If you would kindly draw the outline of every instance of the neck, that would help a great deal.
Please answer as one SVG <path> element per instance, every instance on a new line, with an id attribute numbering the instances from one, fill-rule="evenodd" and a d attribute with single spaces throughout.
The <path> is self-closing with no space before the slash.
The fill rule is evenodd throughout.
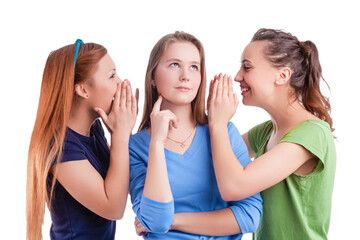
<path id="1" fill-rule="evenodd" d="M 192 128 L 195 126 L 196 122 L 193 118 L 192 113 L 191 104 L 183 105 L 180 106 L 176 105 L 176 106 L 165 101 L 164 100 L 161 106 L 161 110 L 169 110 L 175 114 L 178 118 L 179 119 L 178 124 L 178 128 L 176 129 L 171 128 L 171 131 L 183 130 L 185 129 Z"/>
<path id="2" fill-rule="evenodd" d="M 273 123 L 274 129 L 273 134 L 278 135 L 283 135 L 292 128 L 309 119 L 316 119 L 316 117 L 310 113 L 302 106 L 298 100 L 292 101 L 287 98 L 281 101 L 277 101 L 276 104 L 268 105 L 265 109 L 270 115 Z"/>
<path id="3" fill-rule="evenodd" d="M 86 136 L 90 136 L 90 130 L 91 126 L 95 120 L 96 120 L 97 116 L 89 110 L 86 106 L 79 104 L 74 103 L 71 109 L 69 119 L 67 123 L 67 126 L 76 132 L 82 135 Z"/>

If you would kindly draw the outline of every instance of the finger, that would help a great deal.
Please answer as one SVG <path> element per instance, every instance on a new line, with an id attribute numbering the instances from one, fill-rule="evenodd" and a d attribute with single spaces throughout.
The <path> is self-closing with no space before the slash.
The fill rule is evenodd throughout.
<path id="1" fill-rule="evenodd" d="M 136 110 L 136 114 L 138 114 L 138 108 L 139 94 L 139 90 L 140 89 L 136 88 L 135 92 L 135 96 L 136 97 L 132 98 L 133 103 L 132 101 L 132 106 L 134 112 L 134 108 Z"/>
<path id="2" fill-rule="evenodd" d="M 172 127 L 177 128 L 178 128 L 178 124 L 179 120 L 177 116 L 174 114 L 175 115 L 171 116 L 170 121 Z"/>
<path id="3" fill-rule="evenodd" d="M 211 100 L 214 101 L 216 99 L 217 95 L 218 88 L 219 82 L 219 80 L 215 80 L 213 86 L 212 95 L 211 93 L 212 97 Z"/>
<path id="4" fill-rule="evenodd" d="M 214 82 L 216 80 L 212 80 L 210 81 L 209 90 L 209 97 L 211 98 L 212 97 Z"/>
<path id="5" fill-rule="evenodd" d="M 237 107 L 239 103 L 239 101 L 236 93 L 233 94 L 234 98 L 235 106 Z"/>
<path id="6" fill-rule="evenodd" d="M 132 106 L 132 99 L 133 95 L 132 94 L 132 90 L 130 82 L 128 82 L 128 85 L 126 87 L 126 106 L 129 110 Z"/>
<path id="7" fill-rule="evenodd" d="M 120 102 L 120 95 L 121 87 L 121 83 L 118 83 L 117 85 L 117 89 L 114 96 L 113 107 L 115 106 L 119 106 Z"/>
<path id="8" fill-rule="evenodd" d="M 103 111 L 104 110 L 98 107 L 96 107 L 95 106 L 94 111 L 97 112 L 105 124 L 107 121 L 107 114 Z"/>
<path id="9" fill-rule="evenodd" d="M 230 97 L 234 94 L 233 85 L 232 77 L 230 76 L 229 75 L 228 82 L 228 89 L 229 87 L 228 93 L 228 97 Z"/>
<path id="10" fill-rule="evenodd" d="M 216 98 L 218 98 L 222 96 L 223 80 L 223 75 L 221 74 L 218 81 L 217 80 L 218 84 L 216 94 Z"/>
<path id="11" fill-rule="evenodd" d="M 155 112 L 159 112 L 160 111 L 160 107 L 162 102 L 162 97 L 163 96 L 159 95 L 158 99 L 155 103 L 153 107 L 153 110 L 151 111 Z"/>
<path id="12" fill-rule="evenodd" d="M 126 103 L 126 91 L 127 81 L 126 79 L 122 82 L 121 87 L 120 103 L 120 105 L 123 107 L 125 107 Z"/>
<path id="13" fill-rule="evenodd" d="M 208 95 L 207 102 L 208 108 L 212 97 L 213 86 L 214 84 L 214 80 L 211 80 L 209 86 L 209 94 Z"/>
<path id="14" fill-rule="evenodd" d="M 222 96 L 228 96 L 228 76 L 226 73 L 223 78 L 222 92 Z"/>

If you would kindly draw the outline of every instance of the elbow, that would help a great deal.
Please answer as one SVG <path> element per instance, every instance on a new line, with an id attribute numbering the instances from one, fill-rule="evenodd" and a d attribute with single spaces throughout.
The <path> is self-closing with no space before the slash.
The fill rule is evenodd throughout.
<path id="1" fill-rule="evenodd" d="M 260 221 L 261 213 L 258 215 L 253 217 L 253 218 L 250 224 L 249 224 L 247 232 L 250 233 L 256 232 L 257 228 L 258 229 Z"/>
<path id="2" fill-rule="evenodd" d="M 238 201 L 246 198 L 250 196 L 244 194 L 241 190 L 242 189 L 232 185 L 225 188 L 220 189 L 220 193 L 223 200 L 227 202 L 232 201 Z"/>
<path id="3" fill-rule="evenodd" d="M 165 223 L 156 223 L 158 224 L 154 225 L 150 231 L 154 233 L 163 234 L 167 233 L 170 229 L 171 224 Z"/>
<path id="4" fill-rule="evenodd" d="M 102 216 L 102 217 L 113 221 L 120 220 L 122 219 L 124 215 L 124 211 L 113 211 L 107 214 Z"/>
<path id="5" fill-rule="evenodd" d="M 167 215 L 163 215 L 162 217 L 155 220 L 150 221 L 146 221 L 143 217 L 141 220 L 142 220 L 141 222 L 145 228 L 146 227 L 150 232 L 154 233 L 163 234 L 167 233 L 170 229 L 171 225 L 173 221 L 174 216 L 173 214 L 169 214 Z"/>

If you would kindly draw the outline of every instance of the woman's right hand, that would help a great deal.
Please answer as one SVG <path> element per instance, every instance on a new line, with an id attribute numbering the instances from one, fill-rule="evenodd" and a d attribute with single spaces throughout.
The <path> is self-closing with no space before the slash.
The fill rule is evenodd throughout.
<path id="1" fill-rule="evenodd" d="M 209 90 L 209 94 L 207 102 L 209 125 L 211 127 L 217 124 L 219 124 L 223 126 L 227 124 L 235 113 L 239 102 L 236 95 L 233 91 L 233 85 L 231 76 L 225 75 L 220 74 L 219 76 L 215 75 L 214 80 L 211 80 Z"/>
<path id="2" fill-rule="evenodd" d="M 150 115 L 151 123 L 151 137 L 152 141 L 157 141 L 163 143 L 164 143 L 168 135 L 169 128 L 172 127 L 177 128 L 177 124 L 178 120 L 177 116 L 169 110 L 160 110 L 160 108 L 162 101 L 162 96 L 159 96 L 158 100 L 154 103 L 153 109 Z"/>
<path id="3" fill-rule="evenodd" d="M 108 115 L 100 108 L 96 107 L 94 110 L 99 114 L 107 128 L 111 135 L 112 133 L 119 132 L 126 133 L 130 135 L 135 124 L 138 110 L 137 111 L 138 89 L 136 92 L 136 97 L 132 94 L 131 83 L 126 79 L 122 83 L 117 84 L 117 90 L 115 94 L 110 113 Z"/>

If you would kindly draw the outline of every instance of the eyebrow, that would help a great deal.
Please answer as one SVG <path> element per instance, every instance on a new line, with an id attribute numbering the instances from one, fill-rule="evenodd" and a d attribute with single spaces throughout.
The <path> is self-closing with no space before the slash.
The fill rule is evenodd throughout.
<path id="1" fill-rule="evenodd" d="M 167 62 L 175 61 L 180 62 L 184 62 L 182 60 L 175 58 L 171 58 L 166 61 Z M 200 62 L 196 61 L 191 61 L 192 64 L 196 64 L 200 65 Z"/>
<path id="2" fill-rule="evenodd" d="M 240 62 L 242 63 L 252 63 L 250 60 L 246 59 L 245 59 Z"/>

